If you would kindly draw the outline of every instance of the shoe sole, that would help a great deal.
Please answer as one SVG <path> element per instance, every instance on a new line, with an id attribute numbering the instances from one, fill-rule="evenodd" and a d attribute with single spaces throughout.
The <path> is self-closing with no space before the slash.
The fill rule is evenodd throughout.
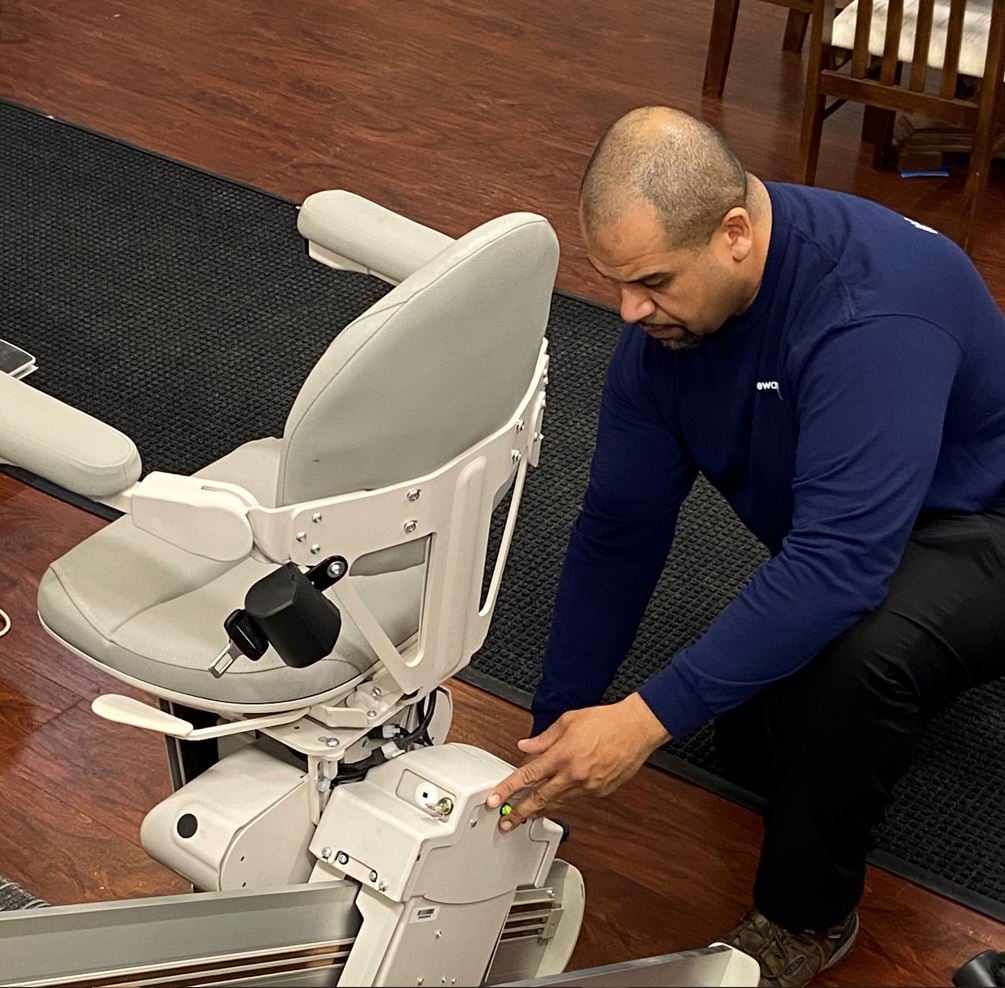
<path id="1" fill-rule="evenodd" d="M 854 927 L 848 939 L 821 968 L 821 972 L 833 967 L 846 957 L 854 945 L 859 931 L 859 918 L 856 913 Z"/>

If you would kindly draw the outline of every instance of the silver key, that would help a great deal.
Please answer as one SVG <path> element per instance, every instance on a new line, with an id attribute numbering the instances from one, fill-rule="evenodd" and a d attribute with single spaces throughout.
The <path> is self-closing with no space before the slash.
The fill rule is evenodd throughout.
<path id="1" fill-rule="evenodd" d="M 228 641 L 227 645 L 216 657 L 209 670 L 215 678 L 221 678 L 239 656 L 243 654 L 232 641 Z"/>

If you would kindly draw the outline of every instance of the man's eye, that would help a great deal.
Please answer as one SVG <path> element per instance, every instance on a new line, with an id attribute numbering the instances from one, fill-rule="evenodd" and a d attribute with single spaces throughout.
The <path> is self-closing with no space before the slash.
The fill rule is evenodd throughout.
<path id="1" fill-rule="evenodd" d="M 651 281 L 647 280 L 642 283 L 644 287 L 652 289 L 657 289 L 665 287 L 669 282 L 669 278 L 664 277 Z"/>

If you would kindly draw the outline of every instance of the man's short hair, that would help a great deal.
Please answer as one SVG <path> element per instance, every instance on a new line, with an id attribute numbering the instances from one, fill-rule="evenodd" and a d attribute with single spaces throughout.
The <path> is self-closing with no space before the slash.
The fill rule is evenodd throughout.
<path id="1" fill-rule="evenodd" d="M 736 206 L 747 206 L 747 173 L 718 132 L 685 112 L 665 107 L 644 107 L 627 113 L 609 128 L 597 144 L 584 174 L 580 195 L 580 214 L 588 235 L 617 220 L 625 206 L 640 198 L 653 205 L 666 234 L 668 245 L 674 248 L 705 246 L 727 212 Z"/>

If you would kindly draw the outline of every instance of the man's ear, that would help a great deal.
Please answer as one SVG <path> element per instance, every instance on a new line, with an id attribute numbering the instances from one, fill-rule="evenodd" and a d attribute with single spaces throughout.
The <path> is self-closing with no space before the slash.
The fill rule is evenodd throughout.
<path id="1" fill-rule="evenodd" d="M 741 262 L 747 258 L 753 249 L 754 243 L 754 236 L 753 225 L 750 215 L 745 207 L 739 206 L 729 210 L 721 221 L 719 232 L 723 239 L 724 245 L 734 261 Z"/>

